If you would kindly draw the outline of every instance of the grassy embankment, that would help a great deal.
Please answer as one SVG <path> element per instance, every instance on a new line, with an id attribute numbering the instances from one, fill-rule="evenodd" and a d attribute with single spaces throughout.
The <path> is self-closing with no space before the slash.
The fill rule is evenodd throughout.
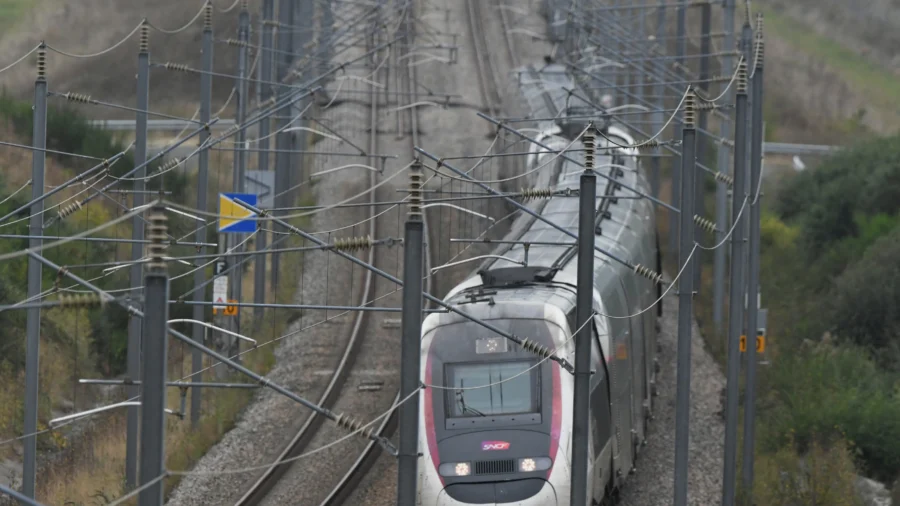
<path id="1" fill-rule="evenodd" d="M 112 306 L 102 309 L 61 310 L 51 309 L 42 311 L 41 374 L 39 428 L 44 430 L 52 417 L 125 398 L 121 389 L 101 396 L 96 387 L 77 386 L 78 377 L 123 377 L 126 348 L 127 313 Z M 44 503 L 82 505 L 101 503 L 122 495 L 124 476 L 124 411 L 92 417 L 90 425 L 78 427 L 77 434 L 69 427 L 39 435 L 39 450 L 56 456 L 40 473 L 38 497 Z M 173 417 L 167 422 L 167 468 L 188 469 L 230 428 L 255 391 L 226 389 L 205 391 L 202 420 L 196 430 L 190 430 L 190 422 Z M 7 386 L 0 391 L 0 441 L 22 434 L 25 311 L 0 311 L 0 326 L 6 330 L 0 337 L 0 383 Z M 125 149 L 126 143 L 107 132 L 89 127 L 84 119 L 70 110 L 52 107 L 48 117 L 48 148 L 106 158 Z M 253 322 L 251 311 L 243 312 L 244 329 L 259 329 L 253 334 L 261 348 L 244 356 L 244 364 L 263 374 L 274 366 L 274 346 L 264 344 L 284 332 L 290 312 L 266 313 L 261 322 Z M 89 242 L 73 242 L 45 253 L 60 266 L 121 261 L 130 258 L 130 245 Z M 47 232 L 56 235 L 68 235 L 90 229 L 122 214 L 122 207 L 101 197 Z M 0 100 L 3 140 L 27 145 L 31 136 L 31 105 L 4 96 Z M 30 180 L 31 156 L 26 150 L 3 148 L 0 157 L 8 168 L 0 177 L 1 195 L 10 195 Z M 0 263 L 0 298 L 5 305 L 25 299 L 25 259 L 21 258 Z M 98 162 L 50 154 L 47 165 L 47 185 L 59 184 Z M 230 157 L 214 155 L 211 161 L 211 194 L 230 190 Z M 196 191 L 192 175 L 180 169 L 165 175 L 165 187 L 174 191 L 173 200 L 182 200 Z M 106 277 L 99 268 L 76 269 L 78 274 L 108 289 L 128 286 L 128 268 Z M 190 350 L 170 340 L 169 378 L 182 378 L 190 368 Z M 188 268 L 170 265 L 172 299 L 190 290 L 193 276 L 176 277 Z M 301 253 L 284 253 L 282 280 L 291 280 L 300 277 Z M 284 302 L 292 299 L 297 284 L 286 282 L 270 289 L 266 299 Z M 174 237 L 191 236 L 194 224 L 173 214 L 170 218 L 170 232 Z M 6 214 L 29 199 L 30 186 L 0 205 L 0 214 Z M 131 238 L 129 221 L 100 233 L 108 237 Z M 18 443 L 0 446 L 0 458 L 21 459 Z M 28 247 L 25 240 L 4 239 L 0 248 L 4 253 Z M 134 167 L 130 153 L 110 171 L 119 176 Z M 177 304 L 170 307 L 171 318 L 190 317 L 191 307 Z M 27 220 L 5 227 L 4 233 L 27 234 Z M 252 294 L 252 264 L 245 274 L 243 294 Z M 179 391 L 169 390 L 169 408 L 180 409 Z M 44 269 L 44 289 L 53 288 L 57 275 Z M 216 242 L 215 229 L 210 227 L 207 242 Z M 165 485 L 169 491 L 178 481 L 170 477 Z M 292 237 L 283 246 L 296 246 L 300 243 Z M 158 178 L 147 183 L 150 190 L 158 187 Z M 73 194 L 64 192 L 52 204 Z M 181 254 L 190 254 L 195 250 L 180 248 Z M 66 288 L 71 284 L 64 280 L 59 286 Z M 127 208 L 128 199 L 119 202 Z"/>
<path id="2" fill-rule="evenodd" d="M 857 504 L 853 487 L 854 474 L 862 474 L 890 484 L 900 473 L 900 391 L 898 360 L 900 317 L 894 309 L 900 301 L 895 262 L 900 249 L 900 137 L 877 139 L 863 129 L 850 150 L 829 158 L 803 173 L 768 175 L 763 192 L 761 279 L 762 304 L 769 309 L 767 364 L 759 367 L 755 503 L 775 506 L 801 503 L 842 506 Z M 810 29 L 765 8 L 766 28 L 790 43 L 797 52 L 820 58 L 849 82 L 863 89 L 875 107 L 898 103 L 900 87 L 892 76 Z M 697 300 L 697 315 L 706 345 L 725 371 L 725 338 L 712 326 L 712 254 L 703 254 L 702 282 Z M 825 136 L 860 131 L 858 117 L 822 126 Z M 780 110 L 766 103 L 767 139 L 777 138 Z M 661 213 L 662 243 L 667 248 L 668 217 Z M 666 252 L 667 271 L 676 272 L 675 255 Z M 705 208 L 714 209 L 711 185 Z M 702 244 L 712 244 L 711 237 L 703 237 Z M 894 495 L 900 497 L 900 486 L 894 486 Z"/>

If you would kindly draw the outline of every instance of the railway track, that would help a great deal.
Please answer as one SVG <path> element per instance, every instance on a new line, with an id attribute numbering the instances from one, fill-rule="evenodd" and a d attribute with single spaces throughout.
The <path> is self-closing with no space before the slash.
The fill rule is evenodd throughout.
<path id="1" fill-rule="evenodd" d="M 495 117 L 501 108 L 502 100 L 499 94 L 500 88 L 495 63 L 488 48 L 488 44 L 483 25 L 484 14 L 483 12 L 484 2 L 479 0 L 465 0 L 467 21 L 475 55 L 479 84 L 485 109 Z"/>
<path id="2" fill-rule="evenodd" d="M 331 410 L 337 401 L 352 367 L 358 355 L 364 337 L 366 322 L 369 312 L 360 311 L 355 314 L 351 333 L 337 367 L 332 374 L 330 380 L 323 393 L 317 401 L 319 405 Z M 288 463 L 268 468 L 242 497 L 236 502 L 236 506 L 255 506 L 261 503 L 268 494 L 290 469 L 293 463 Z M 312 414 L 279 455 L 276 461 L 281 461 L 299 456 L 306 451 L 325 420 L 321 415 Z M 364 306 L 372 302 L 373 282 L 374 274 L 366 269 L 364 275 L 362 295 L 358 305 Z M 369 204 L 367 218 L 369 236 L 377 237 L 376 221 L 374 217 L 376 212 L 376 194 L 372 191 L 369 195 Z M 377 152 L 377 131 L 373 126 L 368 148 L 372 152 Z M 373 125 L 377 116 L 377 100 L 373 98 L 370 116 Z M 371 248 L 365 261 L 375 265 L 375 249 Z M 377 179 L 375 172 L 369 172 L 369 187 L 376 185 Z"/>
<path id="3" fill-rule="evenodd" d="M 319 400 L 319 405 L 332 409 L 344 394 L 354 394 L 356 390 L 344 389 L 365 339 L 378 339 L 378 334 L 374 329 L 368 312 L 356 312 L 351 334 L 329 383 Z M 344 474 L 321 501 L 322 505 L 341 505 L 358 485 L 381 454 L 381 446 L 369 441 Z M 289 463 L 270 468 L 260 477 L 236 504 L 236 506 L 259 506 L 292 467 Z M 309 450 L 310 444 L 323 428 L 324 417 L 313 415 L 302 426 L 279 456 L 279 461 L 300 455 Z M 368 147 L 370 153 L 380 152 L 378 136 L 379 98 L 375 86 L 370 86 L 369 133 Z M 376 202 L 379 196 L 387 200 L 395 198 L 386 187 L 369 194 L 369 204 L 367 216 L 368 234 L 372 237 L 378 237 Z M 390 437 L 397 429 L 397 409 L 376 425 L 376 432 L 383 437 Z M 360 306 L 371 303 L 378 296 L 374 293 L 374 279 L 371 271 L 366 271 Z M 409 153 L 417 142 L 418 122 L 415 106 L 407 109 L 411 131 Z M 407 92 L 412 92 L 410 70 L 407 66 L 407 73 L 395 79 Z M 352 414 L 365 422 L 389 409 L 391 405 L 384 405 L 376 412 Z M 376 249 L 370 249 L 366 262 L 384 269 L 378 261 Z M 382 68 L 372 78 L 376 81 L 388 83 L 387 70 Z M 378 182 L 378 175 L 374 172 L 369 172 L 368 187 L 374 187 Z M 430 249 L 426 243 L 426 270 L 431 268 Z M 426 213 L 422 213 L 427 237 L 430 232 Z M 425 279 L 425 290 L 431 292 L 431 276 Z M 373 69 L 378 69 L 378 57 L 373 55 L 371 63 Z M 400 397 L 398 390 L 391 403 L 396 404 Z M 375 47 L 376 41 L 370 39 L 369 48 Z M 407 21 L 407 29 L 411 32 L 413 23 Z M 384 97 L 390 97 L 386 84 Z M 370 164 L 375 166 L 379 161 L 370 159 Z M 409 94 L 409 104 L 416 100 Z"/>
<path id="4" fill-rule="evenodd" d="M 370 441 L 338 484 L 319 506 L 339 506 L 347 500 L 360 484 L 381 454 L 381 447 Z M 404 66 L 405 71 L 399 76 L 400 89 L 407 98 L 407 105 L 417 102 L 414 86 L 410 85 L 416 80 L 415 67 Z M 397 431 L 399 411 L 395 410 L 388 417 L 384 418 L 377 428 L 377 433 L 383 437 L 390 437 Z M 423 210 L 422 217 L 424 225 L 426 241 L 425 250 L 425 269 L 429 274 L 433 263 L 432 259 L 431 236 L 427 210 Z M 410 142 L 410 154 L 418 143 L 418 116 L 416 107 L 409 107 L 408 110 L 410 134 L 408 138 Z M 408 41 L 414 40 L 414 25 L 410 20 L 414 14 L 410 12 L 405 23 L 405 29 Z M 433 278 L 430 274 L 425 279 L 423 289 L 430 294 L 434 285 Z M 399 390 L 393 403 L 400 401 Z M 431 302 L 426 302 L 425 308 L 430 307 Z M 398 128 L 403 124 L 398 119 Z M 398 131 L 398 136 L 403 134 Z"/>

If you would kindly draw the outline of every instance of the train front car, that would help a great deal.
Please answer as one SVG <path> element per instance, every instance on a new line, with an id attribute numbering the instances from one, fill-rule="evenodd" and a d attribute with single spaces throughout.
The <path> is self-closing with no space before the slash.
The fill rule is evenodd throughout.
<path id="1" fill-rule="evenodd" d="M 423 377 L 426 384 L 420 424 L 420 450 L 424 455 L 420 463 L 420 505 L 506 504 L 551 506 L 569 503 L 569 459 L 559 442 L 569 440 L 570 409 L 564 409 L 572 389 L 571 376 L 552 360 L 544 360 L 480 325 L 453 314 L 432 314 L 423 324 Z M 524 336 L 550 349 L 566 345 L 568 330 L 565 316 L 561 310 L 535 297 L 535 288 L 518 292 L 514 290 L 503 290 L 491 296 L 494 300 L 460 305 L 461 309 L 511 334 Z M 546 289 L 546 297 L 558 296 L 554 290 Z"/>

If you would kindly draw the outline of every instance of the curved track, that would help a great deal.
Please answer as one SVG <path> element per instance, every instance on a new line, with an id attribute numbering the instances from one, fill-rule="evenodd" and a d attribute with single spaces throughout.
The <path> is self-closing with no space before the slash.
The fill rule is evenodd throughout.
<path id="1" fill-rule="evenodd" d="M 321 502 L 321 506 L 337 506 L 343 504 L 360 483 L 377 460 L 381 453 L 381 447 L 370 441 L 351 467 L 327 497 Z M 405 75 L 400 75 L 399 79 L 402 84 L 402 91 L 407 93 L 408 105 L 418 101 L 411 83 L 415 81 L 415 67 L 405 66 Z M 391 437 L 397 429 L 399 410 L 394 410 L 388 417 L 384 418 L 376 430 L 381 437 Z M 423 209 L 422 218 L 424 225 L 426 241 L 425 248 L 425 271 L 429 273 L 432 266 L 432 255 L 430 229 L 428 225 L 428 211 Z M 418 144 L 418 118 L 416 106 L 409 108 L 410 150 Z M 424 281 L 424 289 L 427 293 L 431 293 L 433 285 L 433 276 L 429 274 Z M 410 40 L 414 37 L 412 23 L 408 21 L 406 29 Z M 394 403 L 400 400 L 399 391 L 395 398 Z M 426 302 L 425 307 L 429 307 L 430 302 Z"/>
<path id="2" fill-rule="evenodd" d="M 368 311 L 358 311 L 354 317 L 354 323 L 347 343 L 338 365 L 317 404 L 328 409 L 332 408 L 335 404 L 358 354 L 363 337 Z M 291 463 L 270 467 L 263 474 L 237 502 L 235 506 L 254 506 L 260 502 L 291 467 Z M 296 457 L 304 452 L 324 421 L 324 417 L 313 413 L 307 420 L 278 457 L 278 461 Z M 375 216 L 376 202 L 375 192 L 370 192 L 369 196 L 368 219 L 368 234 L 372 237 L 377 237 Z M 364 276 L 364 287 L 359 305 L 364 306 L 371 302 L 373 278 L 374 274 L 366 269 Z M 373 126 L 369 148 L 372 153 L 377 151 L 377 135 Z M 366 261 L 372 266 L 375 262 L 375 248 L 369 250 Z M 373 96 L 371 116 L 373 124 L 377 115 L 377 101 Z M 369 176 L 369 186 L 375 186 L 377 177 L 373 171 Z"/>
<path id="3" fill-rule="evenodd" d="M 367 312 L 360 311 L 356 314 L 350 336 L 340 361 L 318 403 L 322 406 L 331 409 L 337 402 L 360 350 L 362 342 L 367 334 L 366 321 Z M 320 504 L 327 505 L 342 504 L 359 483 L 380 455 L 381 446 L 370 440 L 350 467 Z M 268 469 L 253 485 L 236 504 L 236 506 L 254 506 L 260 504 L 291 467 L 291 462 Z M 322 426 L 323 417 L 314 415 L 307 420 L 278 457 L 279 461 L 303 454 Z M 377 93 L 372 86 L 370 96 L 370 133 L 368 149 L 372 153 L 379 152 L 378 127 L 379 106 Z M 389 437 L 397 430 L 397 409 L 383 419 L 375 430 L 380 436 Z M 367 217 L 369 225 L 368 235 L 376 238 L 377 192 L 370 192 Z M 372 303 L 373 293 L 373 272 L 366 271 L 361 306 Z M 412 147 L 417 144 L 418 122 L 415 107 L 409 107 L 410 142 Z M 400 75 L 397 80 L 407 92 L 413 93 L 411 70 L 407 67 L 407 75 Z M 431 271 L 431 249 L 426 241 L 425 271 Z M 376 264 L 375 248 L 368 252 L 367 262 L 372 265 Z M 377 185 L 378 176 L 373 171 L 369 176 L 369 187 Z M 426 212 L 422 213 L 427 238 L 430 232 Z M 425 279 L 424 290 L 431 292 L 431 275 Z M 391 407 L 385 405 L 380 413 L 371 413 L 372 418 Z M 407 95 L 409 104 L 416 102 L 413 96 Z M 400 398 L 399 391 L 393 399 L 394 405 Z M 407 22 L 407 30 L 411 31 L 412 23 Z M 373 56 L 373 67 L 377 58 Z M 372 165 L 378 162 L 372 159 Z"/>
<path id="4" fill-rule="evenodd" d="M 465 0 L 467 20 L 475 54 L 479 83 L 485 108 L 492 116 L 496 116 L 502 102 L 499 92 L 500 88 L 497 78 L 498 74 L 489 50 L 483 25 L 483 0 Z M 493 127 L 490 132 L 493 133 Z"/>

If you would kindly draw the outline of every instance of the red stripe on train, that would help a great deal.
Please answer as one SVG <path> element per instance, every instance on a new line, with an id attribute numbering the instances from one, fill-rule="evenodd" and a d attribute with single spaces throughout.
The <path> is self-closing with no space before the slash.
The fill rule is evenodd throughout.
<path id="1" fill-rule="evenodd" d="M 424 394 L 424 417 L 427 442 L 432 463 L 439 478 L 443 486 L 445 482 L 439 472 L 439 458 L 435 432 L 432 388 L 426 388 Z M 429 345 L 426 362 L 425 381 L 428 384 L 437 384 L 432 377 L 432 367 L 433 363 L 430 349 L 431 345 Z"/>

